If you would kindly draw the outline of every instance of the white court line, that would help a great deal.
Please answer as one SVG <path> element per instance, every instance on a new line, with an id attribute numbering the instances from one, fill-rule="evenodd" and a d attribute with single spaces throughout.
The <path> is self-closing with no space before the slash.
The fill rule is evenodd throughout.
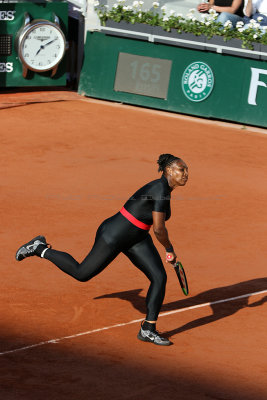
<path id="1" fill-rule="evenodd" d="M 109 326 L 96 329 L 89 331 L 71 335 L 46 341 L 40 342 L 36 344 L 31 345 L 3 352 L 0 353 L 0 356 L 17 352 L 33 348 L 42 346 L 48 344 L 54 344 L 64 340 L 69 339 L 75 338 L 81 336 L 89 335 L 94 333 L 112 329 L 115 328 L 129 325 L 143 321 L 144 318 L 142 318 L 123 323 L 121 323 Z M 175 310 L 167 312 L 160 313 L 158 317 L 163 317 L 177 313 L 179 313 L 194 309 L 210 306 L 216 304 L 233 301 L 239 299 L 257 295 L 267 293 L 267 289 L 262 291 L 256 292 L 229 298 L 227 299 L 219 300 L 212 302 L 204 303 Z"/>

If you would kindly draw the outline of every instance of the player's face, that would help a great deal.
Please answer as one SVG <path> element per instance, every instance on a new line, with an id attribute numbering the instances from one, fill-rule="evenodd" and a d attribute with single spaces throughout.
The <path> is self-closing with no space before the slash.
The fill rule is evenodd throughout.
<path id="1" fill-rule="evenodd" d="M 184 161 L 180 161 L 180 162 L 173 163 L 173 164 L 170 169 L 170 173 L 172 182 L 174 185 L 174 187 L 180 186 L 184 186 L 187 182 L 188 178 L 188 168 Z"/>

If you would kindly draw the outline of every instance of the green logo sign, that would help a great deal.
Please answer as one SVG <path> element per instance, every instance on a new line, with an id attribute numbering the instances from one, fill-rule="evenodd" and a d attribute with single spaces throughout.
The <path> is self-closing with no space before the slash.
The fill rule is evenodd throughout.
<path id="1" fill-rule="evenodd" d="M 210 67 L 206 64 L 202 62 L 194 62 L 189 65 L 185 70 L 183 74 L 182 81 L 182 88 L 185 95 L 188 99 L 194 102 L 199 102 L 204 100 L 211 94 L 214 84 L 214 78 L 213 73 Z"/>

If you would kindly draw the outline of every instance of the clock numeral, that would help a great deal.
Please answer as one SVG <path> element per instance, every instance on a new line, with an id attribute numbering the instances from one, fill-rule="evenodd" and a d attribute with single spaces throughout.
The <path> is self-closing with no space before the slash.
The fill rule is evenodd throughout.
<path id="1" fill-rule="evenodd" d="M 43 66 L 43 63 L 42 62 L 38 62 L 40 63 L 37 65 L 42 66 Z"/>
<path id="2" fill-rule="evenodd" d="M 25 53 L 24 57 L 27 58 L 29 57 L 29 53 Z"/>
<path id="3" fill-rule="evenodd" d="M 47 60 L 48 64 L 52 63 L 51 62 L 51 60 Z"/>
<path id="4" fill-rule="evenodd" d="M 36 62 L 33 60 L 31 60 L 31 64 L 34 64 Z"/>
<path id="5" fill-rule="evenodd" d="M 43 32 L 47 29 L 45 27 L 41 27 L 40 30 L 42 32 Z"/>
<path id="6" fill-rule="evenodd" d="M 56 48 L 59 49 L 60 49 L 60 45 L 56 45 Z"/>

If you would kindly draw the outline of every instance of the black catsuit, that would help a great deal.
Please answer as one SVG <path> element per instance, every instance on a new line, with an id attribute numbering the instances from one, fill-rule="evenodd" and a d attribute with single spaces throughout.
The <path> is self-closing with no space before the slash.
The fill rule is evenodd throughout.
<path id="1" fill-rule="evenodd" d="M 147 311 L 146 319 L 152 321 L 157 319 L 164 297 L 167 276 L 160 256 L 156 248 L 148 231 L 137 227 L 119 212 L 104 221 L 99 227 L 96 234 L 95 241 L 91 251 L 80 264 L 69 254 L 55 250 L 49 249 L 45 252 L 44 257 L 53 263 L 63 271 L 80 281 L 87 281 L 97 275 L 113 261 L 121 251 L 131 260 L 131 262 L 145 274 L 151 283 L 146 297 Z M 162 177 L 147 184 L 141 188 L 125 203 L 124 208 L 133 216 L 142 223 L 149 225 L 153 225 L 152 211 L 162 212 L 166 213 L 166 220 L 170 219 L 170 188 L 166 179 L 163 174 Z"/>

